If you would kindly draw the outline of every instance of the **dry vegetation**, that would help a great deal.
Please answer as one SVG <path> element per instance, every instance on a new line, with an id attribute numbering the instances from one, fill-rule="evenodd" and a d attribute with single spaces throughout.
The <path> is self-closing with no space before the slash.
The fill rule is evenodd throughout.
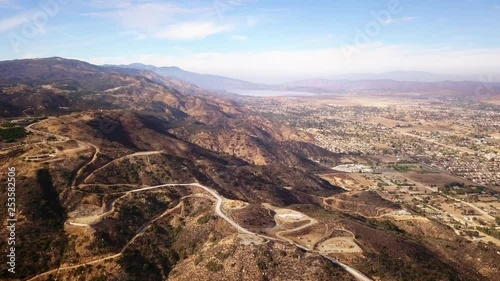
<path id="1" fill-rule="evenodd" d="M 15 116 L 22 114 L 22 108 L 38 105 L 32 114 L 52 114 L 69 105 L 75 112 L 49 118 L 36 124 L 33 129 L 54 134 L 50 140 L 45 135 L 29 134 L 13 143 L 20 146 L 0 151 L 0 169 L 5 172 L 7 165 L 17 167 L 18 193 L 18 277 L 26 278 L 64 266 L 38 278 L 45 280 L 353 280 L 352 276 L 318 254 L 319 250 L 351 265 L 365 274 L 380 280 L 492 280 L 499 275 L 497 248 L 492 245 L 475 244 L 459 238 L 452 240 L 453 230 L 426 220 L 404 220 L 382 215 L 400 208 L 372 192 L 346 192 L 316 175 L 326 173 L 325 168 L 310 159 L 321 159 L 329 163 L 351 160 L 310 144 L 311 137 L 302 132 L 274 124 L 223 99 L 181 82 L 174 82 L 146 73 L 123 73 L 117 70 L 112 71 L 78 62 L 55 62 L 56 68 L 45 66 L 43 61 L 20 67 L 25 73 L 11 78 L 21 83 L 24 77 L 32 77 L 30 85 L 8 86 L 0 96 L 0 115 Z M 126 192 L 148 185 L 194 182 L 209 186 L 226 198 L 240 201 L 235 206 L 227 205 L 224 211 L 240 225 L 260 234 L 274 235 L 273 239 L 238 234 L 234 228 L 214 213 L 214 198 L 196 187 L 171 187 L 132 193 Z M 48 159 L 27 162 L 25 157 L 55 153 Z M 6 255 L 1 255 L 0 278 L 6 278 Z M 292 241 L 310 249 L 307 253 L 285 241 Z M 7 215 L 4 208 L 0 208 L 0 219 L 5 221 Z M 5 189 L 0 190 L 0 201 L 7 199 Z M 71 140 L 57 141 L 55 135 L 65 136 Z M 136 156 L 137 152 L 159 152 Z M 5 240 L 0 240 L 0 248 L 6 248 Z M 4 227 L 0 235 L 7 235 Z"/>

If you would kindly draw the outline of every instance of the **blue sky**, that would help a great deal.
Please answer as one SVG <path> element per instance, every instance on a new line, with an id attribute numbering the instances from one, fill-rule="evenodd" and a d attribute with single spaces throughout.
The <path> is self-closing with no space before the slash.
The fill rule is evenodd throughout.
<path id="1" fill-rule="evenodd" d="M 305 78 L 322 77 L 326 78 L 345 73 L 380 73 L 390 71 L 422 71 L 499 80 L 500 44 L 500 1 L 490 0 L 368 0 L 362 1 L 342 0 L 290 1 L 256 0 L 161 1 L 157 0 L 41 0 L 31 1 L 0 0 L 0 60 L 57 56 L 80 59 L 99 64 L 124 64 L 139 62 L 161 66 L 175 65 L 193 71 L 225 75 L 249 80 L 271 82 Z"/>

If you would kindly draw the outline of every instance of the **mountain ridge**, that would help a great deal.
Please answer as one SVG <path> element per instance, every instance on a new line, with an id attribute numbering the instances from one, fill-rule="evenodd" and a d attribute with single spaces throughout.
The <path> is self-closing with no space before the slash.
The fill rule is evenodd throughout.
<path id="1" fill-rule="evenodd" d="M 429 95 L 444 94 L 452 96 L 466 97 L 474 95 L 481 88 L 485 88 L 489 91 L 488 95 L 495 95 L 500 94 L 500 82 L 486 82 L 470 80 L 465 76 L 458 80 L 452 80 L 457 76 L 437 74 L 419 71 L 395 71 L 378 74 L 352 74 L 338 75 L 331 78 L 317 78 L 300 80 L 279 84 L 267 84 L 250 82 L 218 75 L 206 74 L 200 74 L 193 72 L 187 71 L 175 66 L 165 67 L 159 67 L 137 63 L 126 65 L 120 65 L 116 67 L 125 67 L 149 70 L 163 76 L 172 77 L 185 81 L 210 90 L 219 91 L 225 91 L 229 93 L 233 90 L 265 90 L 288 91 L 303 91 L 315 93 L 328 93 L 343 92 L 355 90 L 382 90 L 407 93 L 416 92 L 425 92 Z M 421 81 L 411 77 L 421 77 Z"/>
<path id="2" fill-rule="evenodd" d="M 0 70 L 5 84 L 0 84 L 0 117 L 13 117 L 19 129 L 28 128 L 29 132 L 8 146 L 8 153 L 0 153 L 0 168 L 15 167 L 18 172 L 16 199 L 23 216 L 16 224 L 19 270 L 15 277 L 23 278 L 73 280 L 85 274 L 85 280 L 239 280 L 243 272 L 252 280 L 304 280 L 354 280 L 350 276 L 314 251 L 313 240 L 320 244 L 333 236 L 351 241 L 360 247 L 361 253 L 334 256 L 375 279 L 397 280 L 406 275 L 412 280 L 485 280 L 491 276 L 498 276 L 495 247 L 481 248 L 453 234 L 453 230 L 432 221 L 414 221 L 428 231 L 424 235 L 419 232 L 400 228 L 403 224 L 368 215 L 397 211 L 400 206 L 389 203 L 375 192 L 358 191 L 345 197 L 346 191 L 318 176 L 330 170 L 311 159 L 320 159 L 331 165 L 339 164 L 342 156 L 316 146 L 312 136 L 302 131 L 272 122 L 231 100 L 182 81 L 162 76 L 147 70 L 95 66 L 83 62 L 53 58 L 52 59 L 3 62 Z M 245 237 L 214 212 L 215 207 L 236 222 L 272 239 L 262 240 L 256 235 Z M 187 183 L 203 184 L 227 199 L 223 204 L 198 188 L 177 185 Z M 286 209 L 287 214 L 302 216 L 304 222 L 280 221 L 285 217 L 276 215 Z M 26 160 L 30 157 L 54 152 L 56 159 Z M 340 210 L 325 202 L 336 199 L 344 203 Z M 0 270 L 0 277 L 12 277 L 3 266 Z M 6 265 L 8 256 L 0 256 L 0 263 Z M 7 201 L 7 192 L 0 192 L 0 199 Z M 7 220 L 7 212 L 0 212 L 0 219 Z M 0 247 L 7 247 L 7 240 L 0 240 Z M 6 237 L 8 228 L 3 228 L 0 233 Z M 486 263 L 489 271 L 479 272 Z M 369 212 L 357 212 L 369 206 Z M 313 250 L 304 250 L 310 242 Z M 47 119 L 32 116 L 50 115 Z M 463 256 L 478 257 L 469 260 Z"/>
<path id="3" fill-rule="evenodd" d="M 176 66 L 160 67 L 138 63 L 135 63 L 127 65 L 105 65 L 110 66 L 141 69 L 153 71 L 160 75 L 171 77 L 191 83 L 208 90 L 225 90 L 237 88 L 261 88 L 267 85 L 255 83 L 233 78 L 218 75 L 208 74 L 202 74 L 184 70 Z"/>
<path id="4" fill-rule="evenodd" d="M 138 63 L 126 65 L 107 65 L 99 66 L 77 60 L 52 57 L 52 58 L 12 60 L 0 62 L 0 83 L 23 81 L 23 77 L 15 76 L 15 72 L 23 72 L 23 67 L 45 61 L 52 62 L 56 65 L 62 62 L 70 63 L 74 68 L 83 71 L 92 71 L 109 75 L 122 74 L 141 76 L 173 86 L 188 82 L 183 86 L 189 87 L 192 92 L 201 92 L 205 90 L 221 93 L 231 94 L 233 90 L 264 90 L 287 91 L 301 91 L 324 94 L 361 90 L 366 91 L 381 91 L 406 93 L 421 93 L 425 96 L 441 95 L 463 97 L 473 97 L 478 94 L 491 96 L 500 94 L 500 83 L 494 82 L 485 82 L 466 80 L 461 81 L 428 79 L 437 81 L 406 81 L 384 78 L 389 74 L 399 75 L 400 78 L 416 75 L 434 76 L 435 74 L 426 72 L 404 71 L 398 71 L 381 74 L 361 74 L 353 78 L 351 74 L 343 75 L 333 78 L 319 78 L 299 80 L 280 84 L 265 84 L 246 81 L 218 75 L 202 74 L 184 70 L 176 66 L 160 67 Z M 48 68 L 39 70 L 34 73 L 27 73 L 31 81 L 36 83 L 36 79 L 50 80 L 49 74 L 52 70 Z M 59 82 L 71 77 L 71 70 L 66 75 L 58 76 Z M 14 63 L 19 67 L 6 69 L 5 65 Z M 92 79 L 92 75 L 88 73 L 86 79 Z M 441 74 L 442 79 L 451 77 Z"/>

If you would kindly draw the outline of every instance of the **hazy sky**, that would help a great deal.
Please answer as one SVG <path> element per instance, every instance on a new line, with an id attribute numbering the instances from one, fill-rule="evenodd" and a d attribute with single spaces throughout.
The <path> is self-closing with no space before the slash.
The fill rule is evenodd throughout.
<path id="1" fill-rule="evenodd" d="M 500 43 L 500 0 L 367 0 L 363 1 L 345 0 L 317 0 L 313 1 L 283 0 L 223 0 L 191 1 L 127 0 L 44 0 L 31 1 L 0 0 L 0 60 L 56 56 L 81 59 L 98 64 L 124 64 L 139 62 L 161 66 L 177 66 L 191 71 L 219 74 L 257 81 L 279 81 L 300 78 L 327 77 L 344 73 L 379 73 L 398 70 L 426 71 L 445 74 L 491 77 L 494 81 L 499 81 Z"/>

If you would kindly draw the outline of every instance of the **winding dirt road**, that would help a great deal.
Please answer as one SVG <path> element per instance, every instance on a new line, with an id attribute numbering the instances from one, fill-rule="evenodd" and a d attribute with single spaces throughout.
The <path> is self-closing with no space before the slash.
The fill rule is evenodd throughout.
<path id="1" fill-rule="evenodd" d="M 218 192 L 209 187 L 196 183 L 191 183 L 189 184 L 166 184 L 141 188 L 125 192 L 126 194 L 153 190 L 156 189 L 168 187 L 185 186 L 193 186 L 201 188 L 212 195 L 216 199 L 215 212 L 219 216 L 240 232 L 244 234 L 257 236 L 269 240 L 277 240 L 289 243 L 307 252 L 318 253 L 283 237 L 282 239 L 278 239 L 255 233 L 248 230 L 241 226 L 222 212 L 222 208 L 225 198 L 218 194 Z M 80 264 L 72 266 L 62 267 L 45 272 L 27 280 L 35 280 L 40 277 L 63 270 L 74 269 L 84 265 L 89 265 L 116 258 L 122 255 L 125 250 L 139 237 L 143 234 L 148 227 L 159 219 L 165 216 L 175 209 L 180 207 L 181 202 L 175 207 L 168 210 L 161 215 L 153 219 L 140 228 L 137 233 L 122 249 L 120 253 L 109 256 Z M 370 281 L 372 280 L 357 270 L 331 257 L 320 254 L 323 257 L 340 266 L 358 280 L 363 281 Z M 303 228 L 309 226 L 312 222 L 298 228 Z M 295 231 L 295 229 L 290 231 Z"/>
<path id="2" fill-rule="evenodd" d="M 147 223 L 137 231 L 135 236 L 121 249 L 119 253 L 108 256 L 90 261 L 83 263 L 71 266 L 60 267 L 37 275 L 27 280 L 27 281 L 31 281 L 51 274 L 56 273 L 62 270 L 69 270 L 78 268 L 82 266 L 95 264 L 120 257 L 130 246 L 134 241 L 145 233 L 145 232 L 153 223 L 167 215 L 173 211 L 181 207 L 182 201 L 173 208 L 169 209 L 165 212 Z"/>
<path id="3" fill-rule="evenodd" d="M 275 235 L 279 238 L 293 244 L 295 243 L 294 241 L 290 239 L 285 237 L 284 235 L 305 229 L 309 227 L 318 223 L 317 220 L 311 218 L 309 222 L 306 224 L 292 229 L 288 229 L 276 232 Z"/>
<path id="4" fill-rule="evenodd" d="M 71 184 L 72 189 L 76 186 L 76 182 L 83 172 L 85 168 L 94 163 L 97 159 L 98 155 L 100 152 L 100 148 L 95 145 L 91 143 L 86 143 L 78 140 L 74 140 L 78 143 L 79 146 L 85 146 L 89 148 L 93 148 L 94 149 L 94 153 L 92 159 L 78 170 Z M 67 141 L 71 140 L 70 138 L 52 133 L 42 131 L 34 129 L 32 127 L 42 121 L 40 121 L 29 125 L 25 127 L 26 131 L 30 132 L 34 134 L 42 135 L 50 137 L 54 137 L 63 141 Z"/>
<path id="5" fill-rule="evenodd" d="M 103 169 L 112 164 L 125 159 L 141 156 L 145 156 L 152 155 L 161 154 L 165 152 L 163 151 L 147 151 L 145 152 L 139 152 L 127 155 L 113 160 L 109 162 L 103 166 L 96 169 L 83 180 L 83 183 L 87 183 L 88 180 L 98 171 Z"/>
<path id="6" fill-rule="evenodd" d="M 164 184 L 155 186 L 151 186 L 123 192 L 123 196 L 116 199 L 112 204 L 112 208 L 107 212 L 98 216 L 100 217 L 113 211 L 116 203 L 119 199 L 128 194 L 153 190 L 167 187 L 190 186 L 194 186 L 203 189 L 216 199 L 215 209 L 215 213 L 227 222 L 240 233 L 251 235 L 270 240 L 286 242 L 291 244 L 305 251 L 318 254 L 335 264 L 340 266 L 358 280 L 363 281 L 370 281 L 372 280 L 357 270 L 331 257 L 323 255 L 316 251 L 307 248 L 283 237 L 278 239 L 255 233 L 248 230 L 240 225 L 225 214 L 222 209 L 223 204 L 227 199 L 220 195 L 218 192 L 211 188 L 198 183 L 189 183 L 187 184 Z M 182 206 L 183 203 L 181 198 L 181 202 L 176 206 L 166 211 L 162 214 L 145 223 L 145 225 L 138 230 L 133 238 L 123 247 L 119 253 L 87 262 L 71 266 L 61 267 L 39 274 L 27 280 L 29 281 L 58 272 L 61 270 L 66 270 L 75 269 L 81 266 L 94 264 L 120 257 L 128 247 L 132 244 L 156 221 Z M 71 188 L 75 187 L 77 179 L 86 167 L 94 163 L 97 159 L 100 149 L 95 145 L 88 143 L 84 143 L 77 140 L 78 143 L 95 148 L 95 152 L 93 158 L 85 165 L 78 170 L 74 179 Z M 54 134 L 40 131 L 30 128 L 37 123 L 34 123 L 26 127 L 26 130 L 34 133 L 51 136 L 65 140 L 70 140 L 69 138 Z M 152 152 L 140 152 L 127 156 L 129 157 L 162 153 L 158 151 Z M 74 222 L 73 225 L 80 226 L 88 226 L 88 224 L 78 223 Z M 298 228 L 301 229 L 316 223 L 312 221 L 308 224 Z M 86 180 L 96 171 L 94 171 L 84 180 Z M 296 231 L 296 229 L 289 231 Z"/>

